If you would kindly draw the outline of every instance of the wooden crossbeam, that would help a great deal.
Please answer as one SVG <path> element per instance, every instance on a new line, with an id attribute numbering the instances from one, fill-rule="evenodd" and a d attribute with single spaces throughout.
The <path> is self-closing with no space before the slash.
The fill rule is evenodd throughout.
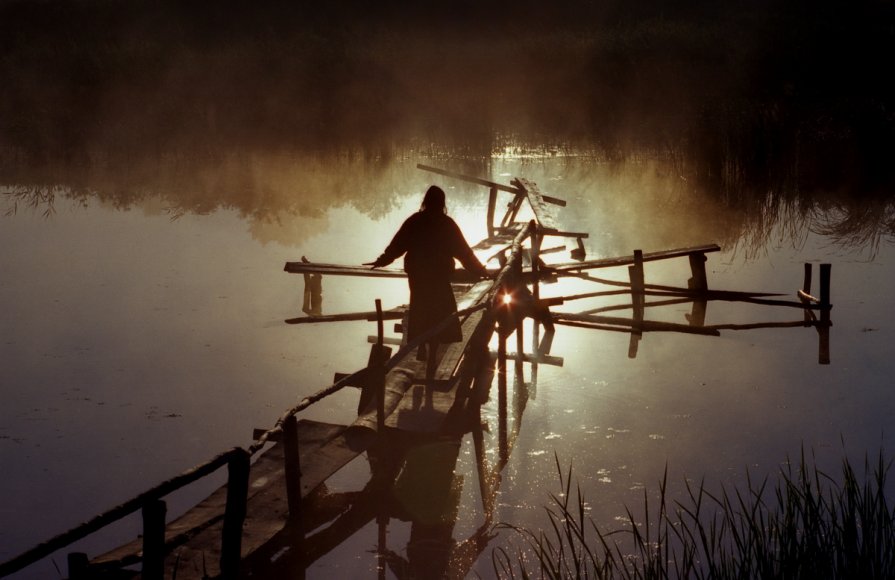
<path id="1" fill-rule="evenodd" d="M 350 266 L 334 264 L 317 263 L 309 262 L 286 262 L 284 271 L 288 273 L 313 273 L 330 275 L 351 276 L 377 277 L 386 278 L 402 278 L 406 277 L 406 273 L 401 270 L 382 268 L 373 269 L 366 266 Z"/>
<path id="2" fill-rule="evenodd" d="M 557 272 L 562 272 L 620 266 L 628 266 L 634 264 L 634 255 L 627 256 L 607 258 L 571 263 L 551 265 L 551 268 Z M 642 257 L 643 262 L 653 261 L 688 256 L 694 254 L 702 254 L 720 251 L 720 247 L 716 244 L 707 244 L 709 245 L 698 246 L 662 251 L 644 253 Z"/>

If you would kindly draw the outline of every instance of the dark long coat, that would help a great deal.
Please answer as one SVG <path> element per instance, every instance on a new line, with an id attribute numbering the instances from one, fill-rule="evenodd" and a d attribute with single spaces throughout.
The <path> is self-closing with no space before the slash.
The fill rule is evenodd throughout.
<path id="1" fill-rule="evenodd" d="M 450 284 L 450 278 L 455 268 L 454 259 L 458 259 L 467 270 L 482 275 L 486 271 L 467 243 L 456 223 L 440 210 L 423 210 L 412 215 L 404 222 L 384 252 L 374 263 L 378 266 L 385 266 L 404 254 L 404 269 L 408 276 L 410 291 L 410 305 L 408 341 L 412 341 L 456 311 L 456 304 Z M 459 342 L 462 338 L 459 320 L 455 318 L 453 322 L 429 342 Z"/>

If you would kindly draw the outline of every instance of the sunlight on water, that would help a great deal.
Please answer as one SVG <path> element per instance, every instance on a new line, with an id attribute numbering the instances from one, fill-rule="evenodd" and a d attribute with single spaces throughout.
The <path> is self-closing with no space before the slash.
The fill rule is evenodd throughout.
<path id="1" fill-rule="evenodd" d="M 244 196 L 198 204 L 195 190 L 126 196 L 102 191 L 84 196 L 62 188 L 52 201 L 16 187 L 5 190 L 0 244 L 11 250 L 0 256 L 3 336 L 0 351 L 4 405 L 0 413 L 0 459 L 17 467 L 0 482 L 0 495 L 10 499 L 0 511 L 0 559 L 4 559 L 231 446 L 248 444 L 253 428 L 268 427 L 296 400 L 332 383 L 335 372 L 351 372 L 366 365 L 374 322 L 286 326 L 283 319 L 302 315 L 302 277 L 283 273 L 284 262 L 301 260 L 358 266 L 377 258 L 406 217 L 417 211 L 425 188 L 434 182 L 446 188 L 449 211 L 470 243 L 485 237 L 486 188 L 419 171 L 409 162 L 299 163 L 275 157 L 231 168 L 230 177 L 255 180 Z M 550 353 L 563 365 L 522 366 L 527 389 L 517 386 L 513 361 L 508 370 L 509 415 L 503 427 L 495 385 L 483 410 L 485 455 L 492 466 L 500 460 L 500 429 L 507 428 L 513 448 L 501 476 L 495 520 L 540 525 L 548 492 L 557 490 L 556 461 L 565 470 L 571 464 L 590 500 L 588 512 L 607 529 L 646 489 L 653 490 L 667 463 L 674 492 L 679 492 L 685 476 L 719 483 L 742 482 L 746 469 L 764 476 L 803 446 L 832 462 L 844 451 L 859 454 L 890 443 L 885 427 L 895 409 L 888 388 L 893 369 L 886 334 L 893 327 L 884 289 L 892 287 L 892 247 L 883 243 L 872 262 L 813 233 L 788 239 L 786 223 L 765 230 L 693 192 L 667 167 L 651 163 L 612 167 L 585 158 L 530 155 L 509 149 L 483 162 L 424 161 L 506 183 L 517 176 L 536 181 L 544 192 L 569 201 L 556 215 L 563 230 L 587 232 L 587 259 L 718 242 L 724 251 L 708 254 L 707 275 L 712 289 L 780 292 L 791 300 L 802 283 L 802 263 L 833 262 L 832 364 L 818 365 L 818 334 L 810 327 L 723 330 L 718 337 L 645 331 L 632 358 L 630 333 L 557 326 Z M 323 314 L 370 311 L 378 297 L 386 310 L 408 302 L 407 280 L 326 276 L 323 281 Z M 458 455 L 456 539 L 474 536 L 483 519 L 475 453 L 467 436 Z M 707 306 L 705 324 L 755 324 L 801 320 L 802 312 L 715 300 Z M 319 573 L 373 571 L 367 548 L 376 541 L 375 527 L 368 526 L 312 569 Z M 629 294 L 569 300 L 552 311 L 631 316 Z M 358 394 L 345 391 L 308 410 L 304 417 L 331 422 L 351 422 Z M 645 274 L 649 283 L 686 286 L 690 271 L 686 259 L 646 263 Z M 581 279 L 565 278 L 540 288 L 543 298 L 579 295 L 608 288 Z M 691 303 L 648 308 L 648 320 L 688 325 Z M 140 531 L 134 520 L 121 530 L 84 545 L 99 552 Z M 575 240 L 547 238 L 544 248 L 567 247 L 543 257 L 549 263 L 569 262 Z M 363 484 L 369 469 L 358 461 L 339 485 Z M 410 529 L 397 524 L 389 531 L 396 547 L 410 542 Z M 171 510 L 184 509 L 210 489 L 207 485 L 172 504 Z M 626 268 L 593 272 L 616 283 L 629 280 Z M 484 555 L 472 570 L 488 577 L 491 563 Z M 529 352 L 533 331 L 526 324 L 524 346 Z M 500 194 L 498 215 L 510 195 Z M 483 261 L 497 250 L 478 252 Z"/>

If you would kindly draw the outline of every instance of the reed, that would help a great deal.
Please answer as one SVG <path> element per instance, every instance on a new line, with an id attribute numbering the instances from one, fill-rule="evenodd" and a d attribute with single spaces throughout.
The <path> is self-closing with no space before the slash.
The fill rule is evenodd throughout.
<path id="1" fill-rule="evenodd" d="M 828 578 L 895 578 L 895 512 L 886 498 L 886 480 L 891 464 L 881 451 L 873 463 L 866 456 L 861 477 L 846 457 L 837 478 L 823 472 L 801 452 L 799 462 L 785 462 L 772 489 L 769 477 L 756 482 L 747 474 L 746 486 L 710 493 L 703 480 L 698 486 L 687 483 L 685 497 L 679 500 L 668 496 L 667 468 L 659 485 L 658 506 L 653 505 L 644 492 L 644 518 L 640 524 L 628 507 L 625 527 L 605 533 L 585 512 L 585 500 L 579 484 L 572 499 L 572 468 L 564 472 L 556 459 L 561 493 L 551 495 L 546 511 L 549 524 L 544 531 L 500 523 L 523 542 L 515 542 L 493 549 L 492 558 L 495 576 L 510 578 L 611 578 L 634 579 L 673 578 Z"/>

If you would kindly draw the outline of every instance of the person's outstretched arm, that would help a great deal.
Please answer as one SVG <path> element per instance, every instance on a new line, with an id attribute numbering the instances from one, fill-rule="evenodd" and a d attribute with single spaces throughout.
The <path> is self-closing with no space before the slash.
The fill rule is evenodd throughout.
<path id="1" fill-rule="evenodd" d="M 405 221 L 399 229 L 383 253 L 374 261 L 362 264 L 376 268 L 383 267 L 388 265 L 401 256 L 408 250 L 409 244 L 409 234 L 408 221 Z"/>

